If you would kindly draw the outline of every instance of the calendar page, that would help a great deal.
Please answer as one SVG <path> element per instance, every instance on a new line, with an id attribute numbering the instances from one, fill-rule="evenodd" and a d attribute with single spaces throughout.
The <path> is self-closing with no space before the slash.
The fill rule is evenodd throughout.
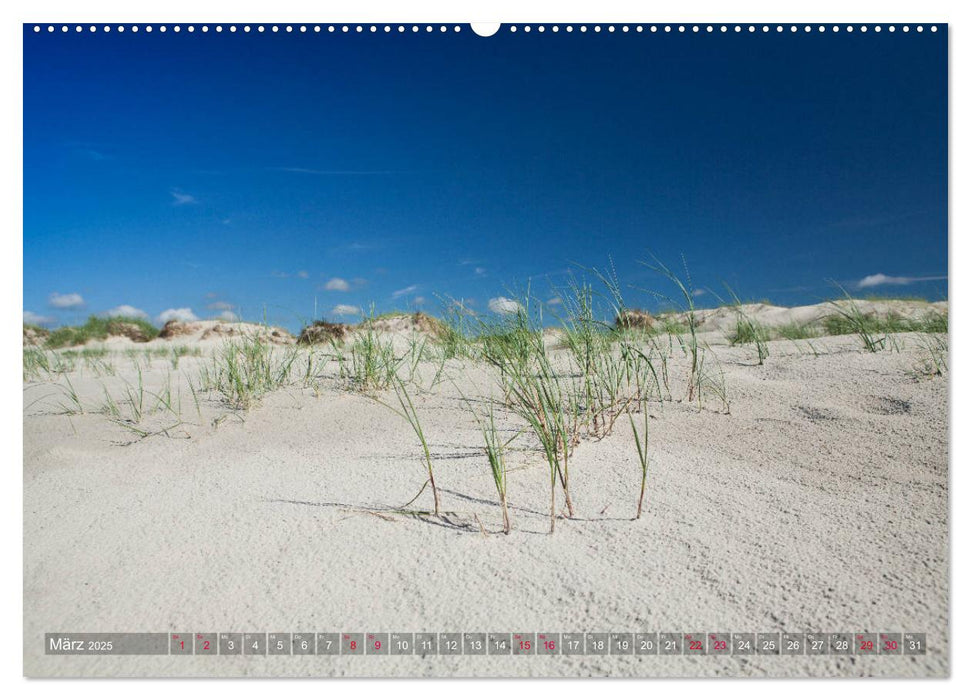
<path id="1" fill-rule="evenodd" d="M 23 657 L 28 677 L 945 677 L 949 675 L 948 23 L 596 22 L 327 22 L 310 22 L 29 22 L 23 24 Z"/>

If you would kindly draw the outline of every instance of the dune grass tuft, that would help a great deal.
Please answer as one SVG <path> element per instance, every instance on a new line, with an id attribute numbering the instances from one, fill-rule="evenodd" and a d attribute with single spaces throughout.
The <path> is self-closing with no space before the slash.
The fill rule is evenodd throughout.
<path id="1" fill-rule="evenodd" d="M 428 478 L 418 495 L 423 491 L 426 485 L 431 485 L 434 503 L 434 513 L 436 517 L 440 516 L 440 495 L 436 484 L 431 454 L 418 414 L 410 395 L 405 387 L 405 383 L 395 376 L 392 380 L 392 385 L 400 408 L 397 408 L 377 399 L 379 403 L 392 411 L 407 421 L 418 438 L 423 451 L 423 456 Z"/>
<path id="2" fill-rule="evenodd" d="M 918 358 L 913 367 L 911 375 L 916 378 L 929 378 L 944 375 L 948 370 L 948 338 L 946 334 L 936 333 L 923 333 L 918 336 L 918 343 L 921 349 Z"/>
<path id="3" fill-rule="evenodd" d="M 46 338 L 45 347 L 53 349 L 57 348 L 83 345 L 92 340 L 103 340 L 112 335 L 123 335 L 128 336 L 132 330 L 147 341 L 158 336 L 159 330 L 147 321 L 141 318 L 129 317 L 103 317 L 91 315 L 82 326 L 64 326 L 54 329 Z"/>
<path id="4" fill-rule="evenodd" d="M 202 369 L 200 386 L 202 390 L 218 392 L 228 406 L 236 410 L 248 410 L 262 399 L 264 395 L 290 383 L 297 355 L 296 346 L 277 348 L 256 335 L 230 339 L 217 351 L 211 362 Z"/>
<path id="5" fill-rule="evenodd" d="M 352 389 L 365 393 L 373 393 L 393 387 L 398 377 L 398 371 L 404 359 L 397 357 L 392 339 L 384 336 L 376 329 L 373 321 L 378 318 L 373 315 L 373 308 L 371 315 L 365 319 L 355 334 L 349 348 L 333 344 L 341 378 L 349 382 Z"/>
<path id="6" fill-rule="evenodd" d="M 648 469 L 648 455 L 647 455 L 649 440 L 649 415 L 646 403 L 642 403 L 639 407 L 643 418 L 643 438 L 637 428 L 634 418 L 633 412 L 629 410 L 628 415 L 634 438 L 641 470 L 641 475 L 640 488 L 635 519 L 640 519 L 642 513 L 643 503 L 645 493 Z"/>
<path id="7" fill-rule="evenodd" d="M 745 313 L 742 302 L 734 291 L 726 284 L 726 288 L 732 300 L 731 305 L 736 314 L 736 327 L 734 333 L 730 335 L 729 340 L 732 345 L 755 344 L 757 350 L 758 364 L 762 365 L 769 355 L 768 342 L 770 338 L 769 330 L 763 325 Z"/>

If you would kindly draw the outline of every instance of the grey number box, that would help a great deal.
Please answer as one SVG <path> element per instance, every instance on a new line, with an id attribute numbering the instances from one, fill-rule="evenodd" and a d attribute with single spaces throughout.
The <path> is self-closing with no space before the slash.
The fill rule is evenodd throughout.
<path id="1" fill-rule="evenodd" d="M 291 646 L 293 655 L 313 655 L 316 653 L 315 648 L 315 633 L 293 633 L 292 638 L 292 644 Z"/>
<path id="2" fill-rule="evenodd" d="M 805 649 L 807 655 L 825 655 L 829 653 L 828 639 L 826 635 L 819 633 L 805 633 Z"/>
<path id="3" fill-rule="evenodd" d="M 874 655 L 878 654 L 878 642 L 876 633 L 858 633 L 854 635 L 854 653 L 861 655 Z"/>
<path id="4" fill-rule="evenodd" d="M 391 633 L 389 643 L 391 655 L 410 655 L 414 653 L 415 644 L 414 641 L 414 634 L 410 633 Z"/>
<path id="5" fill-rule="evenodd" d="M 463 646 L 463 635 L 460 633 L 440 633 L 437 638 L 438 649 L 438 653 L 444 655 L 461 655 L 464 653 Z"/>
<path id="6" fill-rule="evenodd" d="M 241 633 L 220 633 L 218 644 L 218 653 L 221 655 L 238 655 L 242 654 L 243 636 Z"/>
<path id="7" fill-rule="evenodd" d="M 830 633 L 828 638 L 829 646 L 829 653 L 836 655 L 847 655 L 852 654 L 853 648 L 853 642 L 851 633 Z"/>
<path id="8" fill-rule="evenodd" d="M 243 653 L 250 656 L 257 655 L 266 655 L 266 633 L 244 633 L 243 638 Z"/>
<path id="9" fill-rule="evenodd" d="M 340 652 L 340 634 L 335 632 L 328 633 L 316 633 L 316 651 L 317 655 L 338 655 Z"/>
<path id="10" fill-rule="evenodd" d="M 196 633 L 194 636 L 195 641 L 194 646 L 196 655 L 216 655 L 218 643 L 216 633 Z"/>
<path id="11" fill-rule="evenodd" d="M 585 636 L 585 653 L 589 655 L 607 655 L 609 652 L 609 633 L 587 633 Z"/>
<path id="12" fill-rule="evenodd" d="M 561 649 L 563 655 L 581 655 L 585 653 L 584 638 L 584 633 L 564 633 L 562 636 L 562 644 Z"/>
<path id="13" fill-rule="evenodd" d="M 781 653 L 784 655 L 804 655 L 806 642 L 804 633 L 782 633 Z"/>
<path id="14" fill-rule="evenodd" d="M 291 655 L 291 640 L 290 633 L 269 633 L 268 638 L 268 653 L 271 655 Z"/>
<path id="15" fill-rule="evenodd" d="M 634 637 L 632 633 L 611 633 L 609 638 L 610 642 L 610 655 L 630 655 L 634 653 Z"/>
<path id="16" fill-rule="evenodd" d="M 512 655 L 532 655 L 536 654 L 536 641 L 534 633 L 513 633 L 512 638 Z"/>
<path id="17" fill-rule="evenodd" d="M 683 638 L 683 653 L 686 655 L 706 655 L 706 641 L 704 633 L 684 633 Z"/>
<path id="18" fill-rule="evenodd" d="M 882 655 L 898 655 L 903 653 L 903 646 L 902 639 L 903 635 L 900 633 L 879 633 L 879 653 Z"/>
<path id="19" fill-rule="evenodd" d="M 463 643 L 462 645 L 463 653 L 467 655 L 485 655 L 487 652 L 487 635 L 484 633 L 465 633 L 463 636 Z"/>
<path id="20" fill-rule="evenodd" d="M 904 655 L 922 655 L 926 654 L 926 633 L 904 633 L 903 637 L 904 651 Z"/>
<path id="21" fill-rule="evenodd" d="M 436 633 L 430 633 L 425 632 L 421 633 L 415 633 L 414 638 L 414 642 L 415 654 L 422 655 L 436 655 L 440 653 L 445 653 L 441 647 L 439 637 L 443 636 Z M 461 643 L 459 639 L 459 651 L 454 653 L 461 653 Z"/>
<path id="22" fill-rule="evenodd" d="M 539 655 L 559 655 L 561 652 L 561 642 L 559 633 L 537 633 L 536 652 Z"/>
<path id="23" fill-rule="evenodd" d="M 341 642 L 340 649 L 340 655 L 364 655 L 364 633 L 341 633 L 340 638 Z"/>
<path id="24" fill-rule="evenodd" d="M 189 655 L 193 654 L 193 633 L 172 633 L 170 636 L 170 654 L 177 655 Z"/>
<path id="25" fill-rule="evenodd" d="M 662 655 L 680 655 L 682 652 L 683 637 L 682 633 L 659 633 L 659 653 Z"/>
<path id="26" fill-rule="evenodd" d="M 511 637 L 511 633 L 489 633 L 488 638 L 488 653 L 491 655 L 510 655 L 512 648 Z"/>
<path id="27" fill-rule="evenodd" d="M 438 653 L 444 655 L 461 655 L 464 653 L 463 646 L 463 635 L 460 633 L 442 633 L 438 635 Z"/>
<path id="28" fill-rule="evenodd" d="M 388 633 L 367 633 L 366 638 L 366 654 L 373 655 L 387 655 L 389 652 L 389 637 Z"/>
<path id="29" fill-rule="evenodd" d="M 713 655 L 724 655 L 731 654 L 731 633 L 708 633 L 708 654 Z"/>
<path id="30" fill-rule="evenodd" d="M 763 655 L 778 655 L 780 652 L 780 643 L 781 633 L 759 633 L 757 636 L 757 653 Z"/>
<path id="31" fill-rule="evenodd" d="M 654 655 L 658 654 L 658 633 L 635 633 L 634 638 L 635 655 Z"/>
<path id="32" fill-rule="evenodd" d="M 756 635 L 753 633 L 732 633 L 732 655 L 748 655 L 756 653 Z"/>

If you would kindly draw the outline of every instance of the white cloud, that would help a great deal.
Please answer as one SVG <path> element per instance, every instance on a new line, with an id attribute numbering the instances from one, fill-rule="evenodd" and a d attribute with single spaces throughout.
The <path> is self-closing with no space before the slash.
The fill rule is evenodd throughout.
<path id="1" fill-rule="evenodd" d="M 52 324 L 57 320 L 54 317 L 41 315 L 27 310 L 23 311 L 23 323 L 33 325 L 42 326 Z"/>
<path id="2" fill-rule="evenodd" d="M 392 292 L 391 297 L 392 299 L 396 299 L 400 297 L 412 294 L 418 290 L 418 285 L 410 285 L 406 287 Z"/>
<path id="3" fill-rule="evenodd" d="M 707 292 L 703 289 L 696 289 L 691 292 L 692 297 L 700 297 L 706 293 Z"/>
<path id="4" fill-rule="evenodd" d="M 198 317 L 192 312 L 191 308 L 171 308 L 162 312 L 157 316 L 157 320 L 160 324 L 164 324 L 171 320 L 175 320 L 184 322 L 197 321 Z"/>
<path id="5" fill-rule="evenodd" d="M 421 305 L 425 304 L 426 300 L 423 296 L 418 296 L 413 299 L 413 303 L 417 305 Z"/>
<path id="6" fill-rule="evenodd" d="M 111 157 L 99 151 L 92 149 L 82 149 L 80 153 L 95 161 L 101 161 L 110 160 Z"/>
<path id="7" fill-rule="evenodd" d="M 489 300 L 488 307 L 493 313 L 506 315 L 520 312 L 524 308 L 516 301 L 500 296 Z"/>
<path id="8" fill-rule="evenodd" d="M 333 316 L 354 316 L 361 315 L 361 309 L 357 306 L 342 304 L 338 304 L 331 310 L 330 314 Z"/>
<path id="9" fill-rule="evenodd" d="M 875 274 L 866 276 L 857 283 L 857 287 L 861 289 L 871 287 L 886 285 L 897 285 L 899 286 L 912 284 L 917 282 L 946 280 L 947 276 L 932 276 L 918 277 L 896 276 L 889 276 L 882 273 Z"/>
<path id="10" fill-rule="evenodd" d="M 224 311 L 228 311 L 234 308 L 233 304 L 220 300 L 208 304 L 207 307 L 209 310 Z"/>
<path id="11" fill-rule="evenodd" d="M 474 267 L 474 272 L 476 276 L 484 276 L 486 273 L 486 269 L 483 267 Z"/>
<path id="12" fill-rule="evenodd" d="M 557 296 L 554 296 L 547 301 L 547 305 L 551 306 L 560 305 L 563 303 L 561 297 Z"/>
<path id="13" fill-rule="evenodd" d="M 77 293 L 62 294 L 56 292 L 49 294 L 48 301 L 49 305 L 55 308 L 78 308 L 84 306 L 84 301 L 81 295 Z"/>
<path id="14" fill-rule="evenodd" d="M 116 307 L 105 312 L 103 315 L 107 317 L 116 317 L 120 316 L 138 318 L 147 318 L 148 314 L 144 310 L 125 304 Z"/>
<path id="15" fill-rule="evenodd" d="M 173 205 L 178 206 L 197 203 L 197 199 L 192 195 L 188 194 L 176 189 L 171 191 L 170 193 L 174 199 Z"/>
<path id="16" fill-rule="evenodd" d="M 301 270 L 297 272 L 297 277 L 302 278 L 300 279 L 305 279 L 309 278 L 309 274 L 306 270 Z"/>
<path id="17" fill-rule="evenodd" d="M 344 292 L 349 291 L 350 287 L 349 283 L 345 280 L 339 277 L 335 277 L 327 281 L 324 287 L 325 290 L 334 291 L 339 291 Z"/>
<path id="18" fill-rule="evenodd" d="M 229 310 L 223 310 L 217 317 L 218 319 L 229 322 L 235 322 L 239 320 L 239 317 L 233 312 Z"/>

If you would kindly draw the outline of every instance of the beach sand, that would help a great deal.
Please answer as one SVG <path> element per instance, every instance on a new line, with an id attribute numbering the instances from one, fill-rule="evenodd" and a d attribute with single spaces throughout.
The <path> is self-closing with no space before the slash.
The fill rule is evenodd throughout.
<path id="1" fill-rule="evenodd" d="M 88 411 L 65 416 L 64 379 L 24 381 L 24 673 L 31 676 L 941 676 L 949 674 L 948 379 L 912 376 L 922 350 L 915 334 L 900 334 L 897 351 L 865 352 L 853 336 L 769 343 L 770 357 L 759 367 L 752 346 L 731 347 L 711 329 L 707 336 L 728 390 L 730 412 L 713 396 L 701 407 L 683 401 L 687 361 L 674 344 L 670 367 L 672 401 L 650 403 L 650 466 L 643 518 L 633 521 L 641 470 L 626 416 L 607 438 L 582 441 L 569 464 L 576 515 L 549 528 L 549 472 L 528 436 L 514 442 L 508 481 L 512 534 L 501 534 L 501 515 L 477 426 L 460 396 L 489 396 L 495 382 L 490 370 L 465 359 L 446 362 L 447 379 L 428 389 L 437 368 L 427 361 L 419 368 L 426 389 L 412 394 L 432 452 L 444 518 L 413 516 L 394 510 L 414 497 L 426 479 L 420 446 L 408 423 L 375 400 L 343 389 L 330 366 L 315 389 L 297 386 L 272 392 L 247 413 L 229 411 L 213 396 L 195 406 L 187 384 L 219 346 L 204 343 L 201 357 L 141 361 L 145 386 L 156 393 L 167 380 L 180 398 L 183 426 L 142 438 L 96 412 L 108 392 L 137 381 L 134 366 L 117 343 L 114 375 L 83 366 L 68 375 Z M 83 632 L 926 632 L 928 651 L 924 656 L 511 656 L 73 657 L 44 655 L 44 633 Z M 502 410 L 496 418 L 511 437 L 523 423 Z M 169 427 L 173 417 L 155 414 L 143 421 L 152 430 Z M 431 508 L 428 489 L 411 508 Z"/>

